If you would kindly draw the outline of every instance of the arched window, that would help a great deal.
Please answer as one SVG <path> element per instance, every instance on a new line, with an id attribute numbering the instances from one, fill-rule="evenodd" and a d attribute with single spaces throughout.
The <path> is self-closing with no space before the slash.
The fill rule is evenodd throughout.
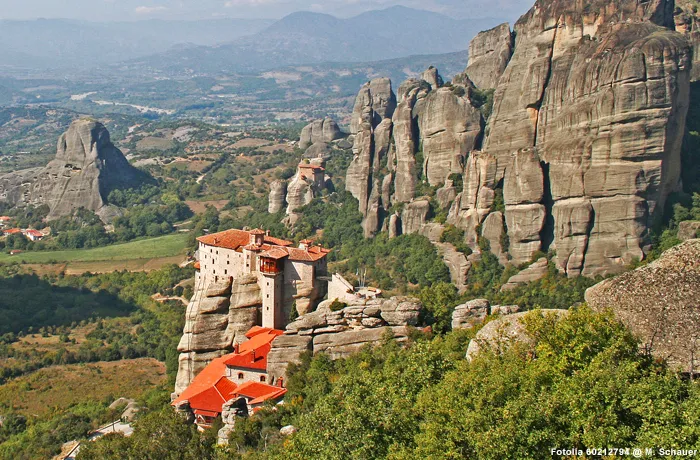
<path id="1" fill-rule="evenodd" d="M 244 378 L 244 374 L 243 373 L 239 373 L 238 375 L 238 379 L 241 380 Z"/>
<path id="2" fill-rule="evenodd" d="M 266 382 L 266 376 L 260 376 L 260 382 Z"/>

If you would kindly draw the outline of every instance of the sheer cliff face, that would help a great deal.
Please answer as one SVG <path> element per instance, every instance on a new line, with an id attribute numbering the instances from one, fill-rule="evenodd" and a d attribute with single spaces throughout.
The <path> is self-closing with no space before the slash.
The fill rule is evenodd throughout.
<path id="1" fill-rule="evenodd" d="M 425 77 L 402 84 L 393 118 L 393 145 L 389 147 L 389 169 L 393 168 L 393 192 L 388 201 L 409 202 L 414 196 L 420 171 L 431 186 L 442 184 L 454 173 L 462 172 L 463 190 L 451 205 L 448 221 L 466 230 L 468 244 L 475 246 L 502 193 L 505 210 L 501 219 L 510 244 L 504 249 L 513 264 L 527 263 L 538 250 L 556 249 L 558 269 L 571 276 L 617 273 L 636 258 L 643 259 L 652 220 L 660 213 L 668 195 L 679 188 L 680 148 L 685 125 L 692 54 L 687 38 L 674 31 L 680 22 L 671 2 L 656 0 L 648 2 L 590 0 L 586 2 L 540 1 L 516 23 L 511 57 L 506 25 L 478 35 L 470 47 L 478 51 L 454 86 L 437 88 Z M 495 88 L 493 110 L 485 129 L 471 98 L 471 75 L 482 89 L 496 83 L 483 77 L 497 73 L 501 62 L 507 62 Z M 373 208 L 367 205 L 378 182 L 358 168 L 348 177 L 362 188 L 350 189 L 360 199 L 362 212 L 369 216 Z M 355 138 L 357 159 L 377 149 L 371 138 L 360 136 Z M 381 216 L 371 218 L 374 231 L 381 229 Z M 415 163 L 421 144 L 423 164 Z M 374 123 L 365 124 L 371 134 Z"/>
<path id="2" fill-rule="evenodd" d="M 0 198 L 13 205 L 37 205 L 47 204 L 50 209 L 49 220 L 72 214 L 76 209 L 83 207 L 99 214 L 104 218 L 110 214 L 106 201 L 107 196 L 112 189 L 136 186 L 144 179 L 144 175 L 130 165 L 121 152 L 111 143 L 109 133 L 103 125 L 95 121 L 87 119 L 81 119 L 72 123 L 68 131 L 59 137 L 56 157 L 44 168 L 17 172 L 0 177 Z"/>

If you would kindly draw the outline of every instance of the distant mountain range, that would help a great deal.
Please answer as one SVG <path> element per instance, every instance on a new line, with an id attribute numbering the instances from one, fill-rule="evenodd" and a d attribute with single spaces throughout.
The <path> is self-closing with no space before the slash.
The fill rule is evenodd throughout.
<path id="1" fill-rule="evenodd" d="M 182 44 L 193 46 L 213 45 L 230 42 L 243 36 L 254 34 L 264 29 L 275 21 L 269 20 L 247 19 L 224 19 L 197 21 L 180 21 L 152 20 L 133 22 L 92 22 L 56 19 L 40 19 L 31 21 L 0 20 L 0 66 L 26 67 L 31 69 L 52 68 L 85 68 L 127 60 L 162 52 Z"/>
<path id="2" fill-rule="evenodd" d="M 188 75 L 239 72 L 258 72 L 291 65 L 304 65 L 331 62 L 363 62 L 393 59 L 416 55 L 442 54 L 466 50 L 473 35 L 504 21 L 497 19 L 479 19 L 457 20 L 440 14 L 403 7 L 393 7 L 388 9 L 372 11 L 347 19 L 342 19 L 326 14 L 299 12 L 291 14 L 276 22 L 268 20 L 228 19 L 197 21 L 178 21 L 156 20 L 132 22 L 92 22 L 52 19 L 42 19 L 31 21 L 0 21 L 0 70 L 23 68 L 30 70 L 58 69 L 56 76 L 64 74 L 78 74 L 84 69 L 114 65 L 116 69 L 142 70 L 147 72 Z"/>
<path id="3" fill-rule="evenodd" d="M 387 9 L 372 11 L 347 19 L 341 19 L 330 15 L 308 12 L 298 12 L 287 16 L 261 31 L 226 44 L 214 46 L 202 46 L 170 51 L 128 62 L 127 66 L 164 72 L 169 74 L 178 73 L 255 72 L 292 65 L 316 64 L 327 62 L 366 62 L 400 58 L 415 55 L 441 54 L 467 50 L 470 39 L 480 31 L 490 28 L 504 21 L 496 18 L 458 20 L 436 13 L 398 6 Z"/>

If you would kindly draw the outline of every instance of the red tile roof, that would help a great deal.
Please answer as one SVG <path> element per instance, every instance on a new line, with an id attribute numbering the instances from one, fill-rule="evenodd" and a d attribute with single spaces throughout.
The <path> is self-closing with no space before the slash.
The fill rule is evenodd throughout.
<path id="1" fill-rule="evenodd" d="M 215 359 L 200 372 L 194 379 L 188 387 L 178 398 L 173 401 L 172 405 L 176 405 L 188 399 L 191 409 L 197 409 L 210 411 L 214 411 L 220 414 L 222 405 L 231 398 L 231 395 L 237 386 L 224 377 L 226 370 L 225 360 L 230 355 L 226 355 L 219 358 Z"/>
<path id="2" fill-rule="evenodd" d="M 268 400 L 277 399 L 286 394 L 287 389 L 258 382 L 246 382 L 238 387 L 234 394 L 234 398 L 243 396 L 250 400 L 247 402 L 252 405 L 256 404 L 260 404 Z"/>
<path id="3" fill-rule="evenodd" d="M 271 347 L 271 343 L 277 336 L 282 335 L 283 331 L 255 326 L 245 335 L 250 339 L 237 346 L 237 352 L 225 355 L 215 359 L 200 372 L 182 394 L 171 403 L 176 405 L 186 400 L 190 402 L 190 407 L 194 410 L 207 411 L 220 413 L 223 404 L 232 398 L 238 387 L 225 376 L 227 372 L 227 366 L 255 369 L 265 371 L 267 364 L 267 356 Z"/>
<path id="4" fill-rule="evenodd" d="M 259 255 L 261 257 L 269 258 L 277 260 L 282 259 L 289 256 L 288 252 L 281 248 L 273 248 Z"/>
<path id="5" fill-rule="evenodd" d="M 4 230 L 4 233 L 7 234 L 17 234 L 21 233 L 21 229 L 17 228 L 14 228 L 10 229 Z"/>
<path id="6" fill-rule="evenodd" d="M 36 230 L 32 229 L 26 231 L 26 234 L 29 235 L 37 237 L 43 237 L 44 235 L 40 232 Z"/>
<path id="7" fill-rule="evenodd" d="M 231 229 L 226 231 L 208 235 L 198 238 L 198 241 L 206 245 L 223 248 L 235 250 L 250 244 L 250 237 L 252 233 L 247 231 L 235 229 Z M 292 242 L 280 239 L 266 235 L 262 240 L 266 243 L 279 246 L 289 246 L 293 244 Z"/>
<path id="8" fill-rule="evenodd" d="M 308 250 L 291 247 L 292 242 L 268 236 L 264 237 L 264 244 L 260 246 L 254 245 L 250 245 L 250 236 L 252 232 L 234 229 L 198 238 L 198 241 L 206 245 L 234 250 L 238 250 L 243 248 L 256 251 L 260 250 L 265 251 L 261 256 L 276 259 L 281 259 L 287 256 L 292 260 L 299 261 L 317 261 L 325 257 L 331 251 L 319 246 L 310 246 Z"/>
<path id="9" fill-rule="evenodd" d="M 255 327 L 245 335 L 250 339 L 238 345 L 235 353 L 228 355 L 225 364 L 230 367 L 252 369 L 265 371 L 267 368 L 267 357 L 270 350 L 272 341 L 278 336 L 283 334 L 284 331 L 266 328 L 259 328 Z"/>

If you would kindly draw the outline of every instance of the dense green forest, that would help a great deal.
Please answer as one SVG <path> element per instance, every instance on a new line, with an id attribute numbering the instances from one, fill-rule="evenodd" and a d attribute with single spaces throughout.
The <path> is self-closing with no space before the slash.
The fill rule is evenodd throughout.
<path id="1" fill-rule="evenodd" d="M 151 357 L 165 363 L 170 382 L 167 387 L 151 391 L 144 396 L 143 406 L 162 408 L 167 401 L 168 391 L 177 370 L 177 346 L 184 324 L 184 305 L 176 302 L 158 303 L 150 297 L 156 293 L 182 295 L 192 288 L 175 287 L 179 282 L 193 276 L 192 269 L 173 266 L 149 273 L 118 272 L 96 275 L 38 277 L 21 273 L 18 265 L 1 265 L 0 270 L 0 312 L 0 385 L 11 379 L 51 366 L 110 361 L 143 357 Z M 49 417 L 27 419 L 0 401 L 0 416 L 10 421 L 0 426 L 0 459 L 47 458 L 55 455 L 65 441 L 83 438 L 101 423 L 114 420 L 119 414 L 107 407 L 119 394 L 103 401 L 90 399 L 65 409 L 52 411 Z M 13 345 L 25 338 L 60 335 L 59 344 L 47 350 L 18 348 Z M 68 337 L 76 328 L 90 330 L 78 345 Z"/>
<path id="2" fill-rule="evenodd" d="M 202 437 L 179 416 L 166 409 L 149 413 L 137 423 L 134 437 L 110 436 L 86 447 L 79 457 L 90 459 L 182 458 L 281 459 L 412 458 L 493 459 L 512 458 L 565 458 L 551 453 L 551 448 L 561 446 L 583 450 L 609 446 L 700 448 L 700 385 L 683 379 L 640 351 L 634 336 L 609 313 L 599 315 L 581 306 L 559 321 L 553 316 L 536 311 L 527 316 L 527 330 L 535 340 L 531 346 L 517 345 L 502 351 L 488 350 L 470 363 L 463 357 L 466 344 L 475 331 L 454 331 L 440 337 L 417 333 L 404 349 L 388 338 L 375 349 L 368 348 L 348 359 L 332 361 L 324 355 L 306 356 L 301 365 L 290 367 L 286 403 L 238 422 L 227 449 L 215 448 L 211 431 Z M 279 428 L 291 423 L 300 430 L 289 438 L 280 437 Z M 162 433 L 157 442 L 152 442 L 154 432 Z"/>

